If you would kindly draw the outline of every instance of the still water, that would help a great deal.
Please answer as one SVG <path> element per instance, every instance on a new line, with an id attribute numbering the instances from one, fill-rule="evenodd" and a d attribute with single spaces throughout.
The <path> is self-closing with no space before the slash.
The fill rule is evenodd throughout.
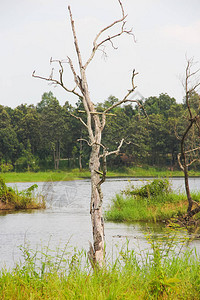
<path id="1" fill-rule="evenodd" d="M 19 246 L 28 243 L 33 250 L 38 246 L 49 244 L 49 248 L 53 250 L 58 247 L 64 248 L 65 244 L 69 242 L 69 249 L 75 248 L 88 250 L 88 242 L 92 240 L 90 217 L 89 211 L 90 193 L 90 180 L 86 180 L 61 182 L 43 182 L 38 183 L 38 191 L 46 195 L 47 209 L 41 210 L 1 213 L 0 216 L 0 267 L 4 266 L 11 267 L 21 258 L 21 254 Z M 128 239 L 130 248 L 145 249 L 149 247 L 144 234 L 150 231 L 158 235 L 162 235 L 162 225 L 154 224 L 129 224 L 106 222 L 105 225 L 106 247 L 108 256 L 112 254 L 114 248 L 123 246 Z M 131 178 L 119 178 L 117 179 L 108 179 L 102 186 L 104 197 L 104 209 L 108 208 L 114 195 L 122 190 L 130 183 L 138 186 L 143 184 L 146 180 Z M 172 180 L 172 188 L 177 191 L 184 190 L 184 183 L 183 178 L 177 178 Z M 190 178 L 190 185 L 192 190 L 200 190 L 200 178 Z M 16 183 L 9 186 L 17 186 L 19 191 L 29 187 L 34 183 Z M 200 253 L 200 240 L 196 239 L 192 244 Z"/>

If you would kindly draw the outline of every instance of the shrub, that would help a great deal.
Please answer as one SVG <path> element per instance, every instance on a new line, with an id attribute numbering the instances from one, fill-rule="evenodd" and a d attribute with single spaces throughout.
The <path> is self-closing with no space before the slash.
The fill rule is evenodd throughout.
<path id="1" fill-rule="evenodd" d="M 16 209 L 36 208 L 45 208 L 45 204 L 43 199 L 42 198 L 42 203 L 38 202 L 38 200 L 37 199 L 33 197 L 33 193 L 36 188 L 38 187 L 36 183 L 30 187 L 29 188 L 19 192 L 17 189 L 14 189 L 10 187 L 7 187 L 4 180 L 0 176 L 0 201 L 6 204 L 10 204 L 15 206 L 13 207 Z"/>
<path id="2" fill-rule="evenodd" d="M 4 173 L 7 172 L 9 172 L 13 170 L 13 165 L 9 163 L 1 163 L 0 167 L 0 171 Z"/>
<path id="3" fill-rule="evenodd" d="M 154 179 L 153 181 L 139 188 L 134 187 L 133 185 L 124 191 L 122 192 L 127 195 L 131 195 L 138 196 L 142 198 L 149 198 L 153 196 L 155 197 L 156 196 L 163 194 L 168 194 L 170 190 L 170 184 L 168 180 L 166 179 Z"/>

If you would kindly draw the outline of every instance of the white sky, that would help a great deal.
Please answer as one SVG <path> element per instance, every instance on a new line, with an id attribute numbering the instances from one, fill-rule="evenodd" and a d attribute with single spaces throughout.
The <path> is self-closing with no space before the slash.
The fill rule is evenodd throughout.
<path id="1" fill-rule="evenodd" d="M 98 30 L 107 25 L 120 16 L 120 10 L 117 0 L 4 0 L 0 0 L 0 38 L 1 42 L 0 53 L 0 104 L 15 107 L 21 103 L 34 104 L 39 102 L 43 93 L 51 90 L 58 99 L 62 106 L 66 100 L 73 104 L 78 100 L 72 95 L 68 94 L 59 87 L 49 86 L 47 82 L 32 78 L 33 69 L 40 75 L 48 76 L 50 72 L 49 60 L 51 56 L 55 59 L 65 59 L 68 54 L 75 62 L 73 43 L 67 7 L 70 3 L 77 29 L 80 45 L 84 58 L 87 58 L 91 50 L 93 40 Z M 106 48 L 107 59 L 102 58 L 102 52 L 98 53 L 88 69 L 88 78 L 91 96 L 95 103 L 106 100 L 111 94 L 119 98 L 123 96 L 130 87 L 130 78 L 134 67 L 139 73 L 136 79 L 137 91 L 141 93 L 144 97 L 157 96 L 161 93 L 167 93 L 181 103 L 183 96 L 183 89 L 179 78 L 184 74 L 185 62 L 185 54 L 189 57 L 194 56 L 196 61 L 200 61 L 200 0 L 123 0 L 125 10 L 128 14 L 127 23 L 127 28 L 132 28 L 138 42 L 134 43 L 130 36 L 125 36 L 117 41 L 118 50 L 113 50 L 109 43 Z M 69 86 L 73 87 L 73 78 L 67 71 L 66 78 Z"/>

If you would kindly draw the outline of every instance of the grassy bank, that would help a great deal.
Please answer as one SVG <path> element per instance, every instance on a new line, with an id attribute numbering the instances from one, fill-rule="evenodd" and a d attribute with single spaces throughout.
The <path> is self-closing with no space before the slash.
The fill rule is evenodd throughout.
<path id="1" fill-rule="evenodd" d="M 70 169 L 65 171 L 61 170 L 56 171 L 36 172 L 23 172 L 19 173 L 17 172 L 13 172 L 1 173 L 1 175 L 5 180 L 7 182 L 35 182 L 51 180 L 54 181 L 63 181 L 76 180 L 84 178 L 89 178 L 90 174 L 89 170 L 85 170 L 79 171 L 79 169 Z M 143 168 L 141 167 L 134 167 L 132 168 L 125 168 L 113 170 L 108 170 L 107 177 L 165 177 L 179 177 L 183 176 L 183 171 L 172 171 L 165 169 L 150 167 Z M 194 171 L 190 171 L 190 176 L 200 176 L 200 171 Z"/>
<path id="2" fill-rule="evenodd" d="M 125 222 L 145 221 L 149 222 L 150 221 L 156 222 L 157 221 L 168 220 L 173 217 L 181 216 L 186 213 L 187 207 L 187 199 L 185 194 L 176 194 L 170 190 L 169 183 L 167 180 L 160 180 L 156 179 L 151 183 L 147 184 L 140 188 L 136 188 L 132 186 L 128 188 L 122 193 L 117 195 L 112 201 L 111 207 L 106 213 L 106 219 L 110 221 L 115 221 L 120 222 L 127 221 Z M 200 201 L 200 192 L 192 194 L 192 199 L 198 202 Z M 163 181 L 163 185 L 161 184 Z"/>
<path id="3" fill-rule="evenodd" d="M 73 170 L 67 171 L 56 171 L 36 172 L 20 172 L 22 173 L 13 172 L 1 173 L 1 175 L 5 180 L 7 182 L 34 182 L 55 181 L 63 181 L 76 180 L 84 178 L 88 178 L 90 175 L 89 171 L 84 171 L 80 172 L 77 168 Z"/>
<path id="4" fill-rule="evenodd" d="M 39 199 L 38 197 L 34 197 L 33 194 L 34 190 L 37 188 L 37 184 L 33 185 L 27 189 L 19 192 L 18 190 L 7 186 L 2 178 L 0 178 L 0 211 L 5 210 L 9 210 L 30 209 L 34 209 L 45 208 L 45 203 L 43 198 Z"/>
<path id="5" fill-rule="evenodd" d="M 18 266 L 13 270 L 9 271 L 5 270 L 0 271 L 0 298 L 3 300 L 25 300 L 30 299 L 34 300 L 45 299 L 59 300 L 66 299 L 96 299 L 100 300 L 111 299 L 200 299 L 200 283 L 199 276 L 200 270 L 199 257 L 187 250 L 183 255 L 178 255 L 169 248 L 164 253 L 157 243 L 150 241 L 153 251 L 145 255 L 141 261 L 133 250 L 121 250 L 117 260 L 111 264 L 107 264 L 105 268 L 101 270 L 92 270 L 88 262 L 83 263 L 81 254 L 75 253 L 70 260 L 62 253 L 53 260 L 45 250 L 42 255 L 39 252 L 40 259 L 36 262 L 37 253 L 31 253 L 27 250 L 24 250 L 26 258 L 24 264 Z"/>

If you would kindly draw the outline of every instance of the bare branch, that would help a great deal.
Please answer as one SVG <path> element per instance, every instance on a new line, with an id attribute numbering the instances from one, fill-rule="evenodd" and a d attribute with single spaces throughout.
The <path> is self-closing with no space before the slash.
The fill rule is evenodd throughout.
<path id="1" fill-rule="evenodd" d="M 112 151 L 110 152 L 106 151 L 105 146 L 104 149 L 104 153 L 99 156 L 101 158 L 105 156 L 107 157 L 108 156 L 114 154 L 118 155 L 122 146 L 124 142 L 124 138 L 123 138 L 120 143 L 117 149 L 117 150 Z"/>
<path id="2" fill-rule="evenodd" d="M 90 114 L 95 115 L 96 114 L 97 115 L 101 115 L 104 113 L 102 112 L 92 111 L 94 112 L 90 112 Z M 106 114 L 107 115 L 112 116 L 116 116 L 116 114 L 110 113 Z M 82 110 L 78 110 L 79 113 L 86 113 L 86 112 Z"/>
<path id="3" fill-rule="evenodd" d="M 191 165 L 196 161 L 199 159 L 194 159 L 189 163 L 188 162 L 187 167 Z"/>
<path id="4" fill-rule="evenodd" d="M 193 86 L 194 87 L 190 89 L 189 92 L 190 93 L 196 90 L 197 87 L 200 86 L 200 82 L 198 83 L 197 84 Z"/>
<path id="5" fill-rule="evenodd" d="M 174 133 L 177 139 L 181 141 L 182 138 L 178 135 L 176 125 L 175 123 L 174 132 Z"/>
<path id="6" fill-rule="evenodd" d="M 119 47 L 115 47 L 113 42 L 110 38 L 109 36 L 109 42 L 110 42 L 113 49 L 117 50 L 118 48 Z"/>
<path id="7" fill-rule="evenodd" d="M 76 140 L 79 141 L 83 141 L 87 143 L 89 147 L 90 146 L 91 148 L 92 144 L 93 143 L 89 143 L 89 141 L 85 139 L 81 138 Z"/>
<path id="8" fill-rule="evenodd" d="M 88 129 L 88 127 L 86 123 L 82 120 L 82 118 L 75 115 L 71 113 L 70 114 L 70 115 L 77 119 Z"/>
<path id="9" fill-rule="evenodd" d="M 134 91 L 136 88 L 135 84 L 134 83 L 135 76 L 139 74 L 137 71 L 135 74 L 135 69 L 133 69 L 131 81 L 132 83 L 132 89 L 130 90 Z"/>
<path id="10" fill-rule="evenodd" d="M 107 168 L 106 155 L 106 151 L 107 150 L 103 149 L 103 156 L 102 154 L 103 160 L 102 165 L 103 173 L 100 175 L 102 175 L 102 179 L 100 181 L 97 185 L 98 190 L 99 190 L 101 196 L 101 194 L 100 185 L 104 183 L 106 179 Z M 103 200 L 103 196 L 102 194 L 102 198 Z"/>
<path id="11" fill-rule="evenodd" d="M 190 96 L 200 85 L 199 78 L 196 84 L 192 84 L 194 85 L 190 88 L 189 86 L 191 85 L 190 81 L 190 77 L 191 79 L 192 77 L 194 82 L 195 76 L 198 72 L 199 74 L 200 68 L 196 70 L 193 72 L 191 72 L 191 68 L 194 66 L 194 59 L 192 58 L 188 59 L 187 60 L 187 64 L 185 74 L 185 84 L 186 102 L 188 111 L 191 119 L 193 118 L 192 111 L 190 107 L 190 103 L 189 100 Z"/>
<path id="12" fill-rule="evenodd" d="M 106 51 L 105 51 L 106 46 L 105 45 L 102 45 L 102 48 L 98 48 L 98 51 L 101 51 L 102 52 L 102 57 L 103 59 L 106 60 L 107 57 L 108 57 Z M 103 49 L 102 48 L 103 48 Z"/>
<path id="13" fill-rule="evenodd" d="M 179 153 L 177 157 L 178 158 L 178 162 L 181 169 L 184 171 L 184 168 L 181 162 L 181 153 Z"/>
<path id="14" fill-rule="evenodd" d="M 69 56 L 68 58 L 68 62 L 72 71 L 72 72 L 74 76 L 74 80 L 77 86 L 78 86 L 78 82 L 79 83 L 77 78 L 77 74 L 76 73 L 71 59 L 70 58 Z"/>
<path id="15" fill-rule="evenodd" d="M 137 88 L 136 87 L 134 84 L 134 80 L 135 76 L 139 73 L 135 73 L 135 69 L 133 69 L 132 78 L 131 77 L 132 88 L 129 90 L 128 91 L 126 95 L 125 95 L 123 99 L 115 103 L 111 106 L 105 110 L 104 111 L 102 114 L 102 122 L 101 129 L 102 131 L 105 126 L 106 118 L 106 114 L 111 110 L 116 107 L 119 106 L 124 103 L 129 102 L 134 102 L 138 104 L 138 106 L 142 107 L 141 106 L 141 105 L 138 100 L 135 100 L 127 99 L 130 94 L 134 92 L 133 91 Z"/>
<path id="16" fill-rule="evenodd" d="M 192 73 L 190 73 L 188 74 L 188 78 L 193 76 L 197 74 L 200 70 L 200 68 L 198 69 Z"/>
<path id="17" fill-rule="evenodd" d="M 104 113 L 106 113 L 116 107 L 126 102 L 134 102 L 138 104 L 140 107 L 141 105 L 138 100 L 135 100 L 127 99 L 130 94 L 133 93 L 136 88 L 136 86 L 134 84 L 134 79 L 137 74 L 138 76 L 138 73 L 135 73 L 135 69 L 134 68 L 132 75 L 131 81 L 132 85 L 132 87 L 124 97 L 124 98 L 111 106 L 104 111 Z"/>
<path id="18" fill-rule="evenodd" d="M 49 77 L 45 77 L 38 75 L 35 74 L 35 70 L 34 72 L 33 70 L 32 77 L 40 79 L 47 81 L 51 84 L 59 85 L 65 90 L 70 93 L 72 93 L 79 97 L 79 98 L 83 98 L 81 97 L 83 96 L 75 91 L 76 87 L 72 89 L 67 88 L 63 83 L 62 80 L 62 69 L 60 72 L 61 83 L 59 80 L 55 79 L 52 78 L 53 74 L 53 68 L 52 71 Z"/>
<path id="19" fill-rule="evenodd" d="M 70 17 L 71 24 L 73 35 L 75 47 L 77 55 L 80 68 L 81 69 L 83 67 L 81 54 L 80 51 L 78 44 L 78 42 L 76 34 L 74 22 L 70 6 L 68 6 L 69 13 Z"/>
<path id="20" fill-rule="evenodd" d="M 125 17 L 124 9 L 122 4 L 121 0 L 118 0 L 119 3 L 121 8 L 122 13 L 122 17 Z"/>
<path id="21" fill-rule="evenodd" d="M 143 109 L 145 113 L 146 116 L 145 108 L 144 110 L 144 108 L 138 100 L 126 99 L 126 95 L 125 98 L 123 100 L 119 101 L 108 108 L 102 113 L 102 131 L 105 125 L 106 118 L 106 114 L 107 115 L 109 111 L 118 106 L 119 106 L 124 103 L 128 102 L 137 103 L 139 107 Z"/>
<path id="22" fill-rule="evenodd" d="M 125 33 L 130 34 L 132 34 L 132 30 L 126 31 L 128 30 L 124 30 L 124 28 L 125 22 L 123 22 L 122 28 L 120 32 L 114 35 L 110 36 L 107 37 L 107 38 L 103 40 L 98 44 L 95 46 L 98 48 L 103 44 L 108 41 L 111 42 L 111 40 L 112 40 L 120 36 Z M 116 49 L 118 48 L 113 47 Z"/>
<path id="23" fill-rule="evenodd" d="M 131 141 L 127 141 L 129 142 L 125 141 L 123 142 L 127 145 L 131 145 L 130 144 L 134 145 L 138 147 L 140 147 L 139 144 L 135 143 Z"/>
<path id="24" fill-rule="evenodd" d="M 200 147 L 196 147 L 198 148 L 195 148 L 184 152 L 187 153 L 193 152 L 199 150 L 200 150 Z"/>
<path id="25" fill-rule="evenodd" d="M 60 84 L 63 85 L 63 73 L 64 71 L 62 63 L 64 63 L 60 60 L 53 60 L 51 56 L 50 63 L 51 64 L 55 62 L 59 64 L 60 68 L 59 72 L 60 76 Z M 50 78 L 53 79 L 53 70 L 55 69 L 52 69 L 52 74 L 51 72 Z"/>
<path id="26" fill-rule="evenodd" d="M 197 151 L 198 150 L 200 150 L 200 147 L 199 147 L 185 151 L 185 155 L 186 154 Z M 178 156 L 178 162 L 181 169 L 184 170 L 184 168 L 181 162 L 181 153 L 179 153 Z M 195 160 L 194 158 L 191 162 L 187 163 L 186 164 L 187 167 L 191 165 L 196 161 L 198 161 L 197 157 Z"/>
<path id="27" fill-rule="evenodd" d="M 123 6 L 121 1 L 119 0 L 118 1 L 121 9 L 122 15 L 123 16 L 119 19 L 113 22 L 109 25 L 100 30 L 93 42 L 93 47 L 92 52 L 89 58 L 86 62 L 84 66 L 84 69 L 86 69 L 89 64 L 92 60 L 98 48 L 104 44 L 108 41 L 110 41 L 114 49 L 116 49 L 117 48 L 113 46 L 112 40 L 120 36 L 125 33 L 128 34 L 130 34 L 134 36 L 132 32 L 132 28 L 131 30 L 125 30 L 124 27 L 126 22 L 124 20 L 126 19 L 127 15 L 125 15 Z M 121 29 L 122 30 L 117 33 L 111 36 L 109 36 L 98 43 L 99 42 L 97 42 L 104 32 L 108 31 L 109 29 L 113 27 L 117 24 L 119 24 L 122 23 Z"/>

